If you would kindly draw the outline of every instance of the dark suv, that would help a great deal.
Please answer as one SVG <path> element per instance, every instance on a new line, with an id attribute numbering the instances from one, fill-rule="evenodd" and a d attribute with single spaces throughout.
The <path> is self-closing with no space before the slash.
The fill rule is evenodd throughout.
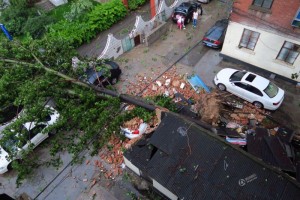
<path id="1" fill-rule="evenodd" d="M 184 24 L 186 24 L 190 23 L 191 20 L 192 22 L 193 12 L 196 11 L 198 8 L 200 11 L 199 15 L 202 15 L 202 8 L 200 3 L 194 2 L 184 2 L 181 4 L 176 8 L 175 9 L 172 15 L 172 19 L 174 23 L 177 23 L 177 20 L 179 15 L 184 17 L 185 21 L 184 20 Z"/>
<path id="2" fill-rule="evenodd" d="M 98 86 L 103 86 L 112 85 L 116 84 L 119 79 L 121 72 L 121 70 L 118 64 L 112 61 L 108 60 L 105 60 L 101 63 L 97 63 L 95 68 L 90 68 L 86 70 L 87 80 L 88 83 L 91 84 Z M 97 67 L 98 65 L 101 69 L 100 70 L 96 69 Z"/>

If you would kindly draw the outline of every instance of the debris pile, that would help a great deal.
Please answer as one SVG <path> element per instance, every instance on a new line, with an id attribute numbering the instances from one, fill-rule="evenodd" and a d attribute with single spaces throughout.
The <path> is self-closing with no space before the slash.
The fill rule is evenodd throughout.
<path id="1" fill-rule="evenodd" d="M 127 93 L 134 95 L 138 95 L 142 92 L 141 96 L 144 97 L 151 97 L 161 95 L 170 96 L 168 97 L 174 98 L 176 93 L 180 93 L 187 99 L 193 99 L 194 101 L 198 101 L 201 95 L 197 93 L 189 84 L 186 80 L 186 75 L 181 75 L 177 73 L 175 68 L 172 68 L 155 81 L 152 77 L 148 77 L 140 75 L 137 75 L 136 78 L 138 80 L 137 83 L 131 82 L 129 87 L 127 89 Z"/>
<path id="2" fill-rule="evenodd" d="M 262 123 L 266 116 L 270 115 L 270 113 L 262 109 L 259 109 L 250 103 L 245 101 L 242 103 L 232 98 L 230 99 L 223 99 L 222 101 L 223 107 L 220 113 L 220 115 L 226 119 L 228 121 L 232 121 L 237 123 L 241 125 L 248 125 L 249 123 L 254 125 L 257 124 Z"/>
<path id="3" fill-rule="evenodd" d="M 217 125 L 218 119 L 219 121 L 220 109 L 220 101 L 218 97 L 217 98 L 217 93 L 213 92 L 211 93 L 204 93 L 200 95 L 200 97 L 199 101 L 197 101 L 193 107 L 194 112 L 196 112 L 201 116 L 201 120 L 213 125 Z"/>
<path id="4" fill-rule="evenodd" d="M 127 139 L 123 141 L 121 140 L 116 136 L 112 135 L 109 141 L 101 150 L 99 154 L 100 159 L 96 160 L 94 160 L 94 166 L 100 169 L 100 171 L 106 179 L 115 179 L 115 178 L 123 173 L 123 161 L 124 163 L 123 156 L 123 150 L 126 149 L 130 148 L 137 140 L 138 139 L 131 140 Z M 89 159 L 86 163 L 86 164 L 90 164 L 90 163 Z"/>
<path id="5" fill-rule="evenodd" d="M 141 118 L 137 117 L 134 117 L 134 118 L 124 123 L 123 123 L 122 127 L 125 128 L 126 128 L 133 132 L 137 130 L 139 128 L 140 124 L 144 123 L 144 122 Z"/>

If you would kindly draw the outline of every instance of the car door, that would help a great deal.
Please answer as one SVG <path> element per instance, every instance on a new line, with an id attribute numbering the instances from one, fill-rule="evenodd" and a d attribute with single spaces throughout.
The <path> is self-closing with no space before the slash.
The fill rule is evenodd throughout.
<path id="1" fill-rule="evenodd" d="M 239 97 L 248 101 L 251 99 L 251 93 L 250 95 L 248 89 L 247 91 L 248 84 L 243 82 L 231 82 L 228 87 L 227 90 L 232 93 Z"/>
<path id="2" fill-rule="evenodd" d="M 251 102 L 251 103 L 255 101 L 258 101 L 265 105 L 265 100 L 264 102 L 263 94 L 260 90 L 253 86 L 249 85 L 248 86 L 246 89 L 249 91 L 249 102 Z"/>
<path id="3" fill-rule="evenodd" d="M 29 130 L 30 136 L 30 140 L 31 142 L 34 146 L 35 147 L 41 143 L 43 141 L 49 136 L 48 133 L 42 133 L 42 132 L 47 126 L 46 124 L 42 123 L 40 124 L 38 124 L 33 128 Z"/>

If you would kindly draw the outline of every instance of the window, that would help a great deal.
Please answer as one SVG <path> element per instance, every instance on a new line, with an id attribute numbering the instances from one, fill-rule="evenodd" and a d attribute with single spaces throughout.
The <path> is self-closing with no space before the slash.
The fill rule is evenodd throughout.
<path id="1" fill-rule="evenodd" d="M 248 85 L 247 90 L 250 92 L 255 94 L 259 96 L 263 96 L 262 92 L 258 89 L 257 88 L 250 85 Z"/>
<path id="2" fill-rule="evenodd" d="M 229 80 L 232 82 L 236 81 L 240 81 L 247 72 L 245 71 L 238 71 L 234 73 L 233 73 L 230 78 Z"/>
<path id="3" fill-rule="evenodd" d="M 300 28 L 300 7 L 296 13 L 296 15 L 292 22 L 292 26 Z"/>
<path id="4" fill-rule="evenodd" d="M 271 98 L 275 97 L 278 93 L 279 89 L 274 83 L 270 82 L 269 84 L 264 91 L 267 95 Z"/>
<path id="5" fill-rule="evenodd" d="M 300 45 L 295 44 L 290 42 L 285 41 L 285 42 L 279 53 L 277 57 L 278 60 L 281 60 L 290 64 L 293 64 L 298 56 L 300 52 Z"/>
<path id="6" fill-rule="evenodd" d="M 29 131 L 30 133 L 30 140 L 34 138 L 37 134 L 41 133 L 46 126 L 47 125 L 41 124 L 40 124 L 36 126 Z"/>
<path id="7" fill-rule="evenodd" d="M 233 84 L 235 84 L 235 85 L 243 89 L 247 90 L 247 87 L 248 85 L 244 83 L 240 82 L 237 82 Z"/>
<path id="8" fill-rule="evenodd" d="M 253 74 L 249 74 L 246 78 L 245 80 L 249 82 L 252 82 L 256 77 L 257 76 Z"/>
<path id="9" fill-rule="evenodd" d="M 246 29 L 245 28 L 240 42 L 239 47 L 243 47 L 251 50 L 254 50 L 256 44 L 258 40 L 260 33 L 256 32 Z"/>
<path id="10" fill-rule="evenodd" d="M 263 7 L 261 8 L 269 9 L 271 8 L 273 1 L 274 0 L 254 0 L 253 3 L 254 6 Z"/>

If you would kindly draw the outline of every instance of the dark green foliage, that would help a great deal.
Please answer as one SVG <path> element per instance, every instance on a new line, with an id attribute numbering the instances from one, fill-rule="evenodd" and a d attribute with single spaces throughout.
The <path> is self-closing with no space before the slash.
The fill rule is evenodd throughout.
<path id="1" fill-rule="evenodd" d="M 156 105 L 169 109 L 171 111 L 176 112 L 177 110 L 176 104 L 173 102 L 172 98 L 161 95 L 156 96 L 149 99 L 152 100 L 153 100 Z"/>
<path id="2" fill-rule="evenodd" d="M 68 2 L 70 3 L 64 4 L 59 6 L 47 13 L 47 14 L 51 16 L 57 21 L 59 21 L 65 19 L 64 15 L 66 14 L 64 13 L 67 13 L 71 11 L 71 5 L 72 5 L 69 0 Z"/>
<path id="3" fill-rule="evenodd" d="M 71 43 L 77 47 L 83 43 L 88 41 L 96 36 L 96 34 L 109 28 L 115 23 L 122 19 L 126 16 L 127 12 L 125 7 L 120 0 L 113 0 L 103 4 L 97 4 L 88 14 L 81 18 L 76 20 L 71 21 L 67 20 L 63 20 L 57 23 L 50 26 L 48 36 L 52 38 L 59 38 L 67 41 Z"/>
<path id="4" fill-rule="evenodd" d="M 33 17 L 28 19 L 25 24 L 22 31 L 24 33 L 29 33 L 34 39 L 38 39 L 42 37 L 46 31 L 46 26 L 54 22 L 54 19 L 50 16 L 44 15 L 39 16 Z"/>
<path id="5" fill-rule="evenodd" d="M 105 30 L 109 28 L 115 23 L 122 19 L 126 16 L 127 12 L 126 8 L 120 0 L 112 0 L 110 2 L 96 6 L 88 15 L 88 23 L 91 31 L 101 31 Z"/>
<path id="6" fill-rule="evenodd" d="M 47 37 L 54 38 L 58 38 L 66 41 L 77 47 L 81 45 L 83 43 L 88 41 L 96 35 L 96 32 L 91 32 L 89 27 L 87 23 L 83 23 L 79 21 L 74 21 L 70 22 L 67 20 L 63 20 L 59 22 L 50 26 L 49 30 L 49 34 L 47 34 Z"/>
<path id="7" fill-rule="evenodd" d="M 37 11 L 33 8 L 29 8 L 25 2 L 26 1 L 21 1 L 18 3 L 12 4 L 12 5 L 3 10 L 1 15 L 0 18 L 1 23 L 5 25 L 9 32 L 14 36 L 18 36 L 24 34 L 23 29 L 23 27 L 27 20 L 29 18 L 37 15 Z"/>
<path id="8" fill-rule="evenodd" d="M 146 3 L 146 0 L 128 0 L 128 8 L 131 10 L 135 10 L 140 6 Z"/>
<path id="9" fill-rule="evenodd" d="M 12 36 L 21 36 L 29 33 L 31 37 L 36 38 L 41 38 L 46 30 L 46 26 L 54 22 L 54 19 L 50 16 L 45 15 L 45 14 L 40 12 L 32 6 L 33 1 L 29 2 L 23 1 L 14 1 L 11 5 L 4 9 L 0 17 L 0 20 L 6 27 Z"/>
<path id="10" fill-rule="evenodd" d="M 112 134 L 118 135 L 120 131 L 120 126 L 126 121 L 136 116 L 140 117 L 145 121 L 149 121 L 154 113 L 146 111 L 145 109 L 137 108 L 130 112 L 125 112 L 120 110 L 120 99 L 116 98 L 99 96 L 95 91 L 86 85 L 79 84 L 78 78 L 82 70 L 73 70 L 71 62 L 71 58 L 76 55 L 76 51 L 67 41 L 56 38 L 46 38 L 42 40 L 34 40 L 27 38 L 21 42 L 15 41 L 9 42 L 6 40 L 0 41 L 0 105 L 8 105 L 12 103 L 16 105 L 22 105 L 26 111 L 14 124 L 3 132 L 4 137 L 0 138 L 0 145 L 5 143 L 9 138 L 16 136 L 15 132 L 10 130 L 18 130 L 21 124 L 34 121 L 38 122 L 45 118 L 45 114 L 49 114 L 49 110 L 43 110 L 45 104 L 50 98 L 56 105 L 56 110 L 61 114 L 58 122 L 47 129 L 46 132 L 57 132 L 49 141 L 49 153 L 50 161 L 40 161 L 32 155 L 32 148 L 24 152 L 23 163 L 15 162 L 12 167 L 18 171 L 18 184 L 32 172 L 35 166 L 54 164 L 57 168 L 60 163 L 58 160 L 60 151 L 67 151 L 72 154 L 75 160 L 79 158 L 78 154 L 87 148 L 92 148 L 93 153 L 97 153 L 98 149 L 105 144 Z M 16 138 L 20 141 L 27 141 L 24 132 L 18 131 L 21 134 Z M 80 59 L 86 66 L 92 60 Z M 10 156 L 14 157 L 15 153 Z"/>

